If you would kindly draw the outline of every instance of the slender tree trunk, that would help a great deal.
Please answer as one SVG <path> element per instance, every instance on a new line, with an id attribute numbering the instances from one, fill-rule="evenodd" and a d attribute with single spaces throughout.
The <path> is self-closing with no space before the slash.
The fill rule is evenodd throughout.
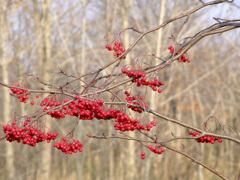
<path id="1" fill-rule="evenodd" d="M 81 31 L 82 29 L 81 38 L 81 54 L 80 71 L 81 75 L 84 74 L 85 74 L 86 70 L 86 34 L 86 12 L 87 2 L 86 0 L 82 0 L 82 26 Z M 84 160 L 83 162 L 84 156 L 83 158 L 82 154 L 78 153 L 77 155 L 76 162 L 76 167 L 77 179 L 83 179 L 83 168 Z M 81 142 L 82 136 L 83 123 L 81 121 L 78 125 L 77 130 L 77 137 Z M 81 81 L 79 81 L 80 89 L 83 90 L 82 88 L 82 84 L 83 85 Z"/>
<path id="2" fill-rule="evenodd" d="M 125 167 L 126 169 L 126 179 L 133 180 L 137 174 L 136 173 L 135 156 L 135 145 L 136 145 L 134 141 L 130 141 L 129 140 L 127 149 L 128 148 L 127 152 L 128 152 L 127 156 L 128 160 Z M 129 12 L 130 2 L 126 0 L 124 0 L 123 3 L 123 8 L 121 8 L 123 19 L 123 29 L 128 28 L 129 26 Z M 130 44 L 130 40 L 129 33 L 130 32 L 126 31 L 124 33 L 124 45 L 126 48 L 126 49 L 128 48 Z M 126 59 L 126 64 L 130 64 L 130 59 L 129 54 Z M 132 137 L 134 138 L 136 133 L 132 132 L 127 133 Z"/>
<path id="3" fill-rule="evenodd" d="M 151 153 L 149 153 L 149 157 L 146 159 L 146 163 L 145 168 L 146 168 L 145 173 L 145 180 L 147 180 L 151 179 L 150 173 L 152 161 L 152 159 L 155 154 Z M 158 111 L 159 106 L 157 104 L 159 98 L 155 91 L 151 91 L 151 96 L 150 107 L 155 110 Z M 159 57 L 160 57 L 162 48 L 162 33 L 163 35 L 162 27 L 158 32 L 157 45 L 156 52 L 156 56 Z M 162 0 L 160 6 L 159 17 L 159 21 L 158 23 L 159 25 L 163 23 L 165 11 L 165 0 Z M 152 130 L 153 134 L 156 134 L 156 130 L 158 129 L 154 128 Z M 154 58 L 153 63 L 153 65 L 156 64 L 156 60 Z M 162 159 L 162 156 L 157 157 L 160 159 Z"/>
<path id="4" fill-rule="evenodd" d="M 2 71 L 2 78 L 3 82 L 7 84 L 11 84 L 9 80 L 9 68 L 8 66 L 10 62 L 9 56 L 7 48 L 7 43 L 8 35 L 6 15 L 7 12 L 3 10 L 3 7 L 0 7 L 0 14 L 1 12 L 0 21 L 0 41 L 1 45 L 0 54 L 0 60 Z M 13 180 L 16 176 L 16 170 L 14 164 L 14 151 L 13 144 L 6 141 L 5 149 L 6 153 L 5 162 L 6 160 L 6 168 L 8 172 L 8 179 Z M 3 88 L 3 119 L 5 124 L 6 124 L 11 120 L 11 116 L 10 115 L 11 111 L 10 90 L 7 88 Z"/>
<path id="5" fill-rule="evenodd" d="M 203 120 L 204 118 L 204 114 L 203 110 L 204 112 L 203 106 L 200 95 L 198 90 L 197 89 L 194 91 L 197 99 L 197 101 L 199 105 L 200 112 L 200 116 L 199 118 Z M 201 157 L 201 161 L 204 162 L 204 155 L 205 153 L 204 148 L 204 144 L 200 144 L 200 151 L 201 153 L 199 154 L 203 155 Z M 200 165 L 198 168 L 199 177 L 197 178 L 201 179 L 204 179 L 204 174 L 203 169 Z M 196 126 L 199 126 L 199 124 L 196 124 Z M 197 121 L 192 121 L 195 122 Z"/>
<path id="6" fill-rule="evenodd" d="M 50 75 L 51 71 L 53 68 L 53 62 L 51 62 L 51 34 L 50 13 L 51 1 L 45 0 L 41 0 L 41 3 L 34 1 L 35 16 L 34 16 L 36 21 L 37 35 L 36 33 L 37 39 L 37 44 L 38 60 L 39 66 L 41 70 L 40 74 L 41 78 L 44 82 L 48 82 L 50 79 Z M 42 156 L 41 161 L 41 165 L 38 172 L 38 179 L 42 180 L 46 180 L 50 179 L 51 165 L 52 158 L 51 153 L 51 148 L 48 143 L 43 143 L 41 147 L 41 154 Z M 46 122 L 47 127 L 51 130 L 51 122 L 49 117 L 46 117 Z M 45 89 L 47 88 L 46 86 Z"/>
<path id="7" fill-rule="evenodd" d="M 191 89 L 189 93 L 190 100 L 191 106 L 191 118 L 192 122 L 197 122 L 196 111 L 195 105 L 194 94 L 194 90 Z M 198 176 L 199 180 L 203 180 L 204 178 L 203 170 L 202 166 L 198 166 Z M 199 159 L 201 159 L 202 163 L 204 158 L 203 149 L 203 144 L 199 144 L 201 153 L 199 153 Z M 192 79 L 191 79 L 187 81 L 190 82 L 194 81 L 195 78 L 194 73 Z M 188 78 L 189 79 L 190 77 L 191 76 L 187 76 Z"/>
<path id="8" fill-rule="evenodd" d="M 117 166 L 115 161 L 114 160 L 114 148 L 113 143 L 111 143 L 108 150 L 109 152 L 108 159 L 109 157 L 109 163 L 108 167 L 109 175 L 108 179 L 111 180 L 115 180 L 115 176 L 116 178 L 117 176 L 118 175 L 114 174 L 114 168 L 115 170 Z M 113 15 L 112 16 L 111 0 L 108 0 L 106 6 L 106 21 L 107 29 L 106 33 L 108 32 L 112 32 L 113 30 L 113 24 L 111 19 Z M 114 129 L 113 126 L 112 122 L 108 122 L 108 132 L 112 134 Z M 110 94 L 108 94 L 108 98 L 106 99 L 110 99 Z M 109 57 L 108 59 L 110 59 Z"/>

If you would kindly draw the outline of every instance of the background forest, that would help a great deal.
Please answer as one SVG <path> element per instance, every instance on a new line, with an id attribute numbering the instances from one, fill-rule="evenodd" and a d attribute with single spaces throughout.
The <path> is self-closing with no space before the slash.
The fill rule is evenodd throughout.
<path id="1" fill-rule="evenodd" d="M 32 74 L 45 82 L 49 82 L 54 85 L 67 81 L 66 77 L 59 74 L 59 68 L 72 75 L 77 76 L 98 69 L 113 59 L 113 55 L 103 47 L 108 43 L 104 38 L 108 33 L 110 37 L 126 28 L 133 27 L 141 31 L 145 31 L 158 25 L 166 20 L 193 8 L 201 3 L 197 0 L 176 0 L 172 1 L 162 0 L 74 0 L 17 0 L 0 0 L 0 81 L 10 84 L 21 78 Z M 160 156 L 147 151 L 137 142 L 114 139 L 102 140 L 89 138 L 85 135 L 98 135 L 103 132 L 107 134 L 115 133 L 112 124 L 96 120 L 81 122 L 75 134 L 76 139 L 84 143 L 84 150 L 80 153 L 67 155 L 54 148 L 52 144 L 38 144 L 35 148 L 5 141 L 0 141 L 0 179 L 13 180 L 40 180 L 53 179 L 64 180 L 68 179 L 101 180 L 144 180 L 161 179 L 178 180 L 197 179 L 201 180 L 210 179 L 218 179 L 215 175 L 184 157 L 168 150 Z M 170 117 L 175 118 L 198 127 L 210 118 L 210 128 L 215 129 L 215 118 L 223 125 L 230 125 L 226 129 L 227 133 L 236 135 L 232 128 L 239 130 L 240 124 L 240 70 L 240 33 L 239 28 L 219 35 L 214 35 L 203 39 L 187 52 L 191 63 L 173 63 L 161 71 L 161 76 L 165 84 L 162 94 L 154 95 L 149 92 L 148 100 L 152 109 Z M 192 140 L 173 141 L 171 146 L 181 149 L 225 175 L 230 179 L 237 179 L 240 172 L 240 164 L 239 159 L 240 145 L 233 142 L 223 140 L 223 143 L 209 144 L 200 144 Z M 240 19 L 240 2 L 236 1 L 235 6 L 227 3 L 207 7 L 192 15 L 179 35 L 178 39 L 193 35 L 199 31 L 215 23 L 214 17 L 225 19 Z M 141 54 L 154 54 L 159 57 L 166 57 L 169 53 L 168 47 L 174 42 L 168 37 L 177 33 L 185 19 L 182 19 L 144 37 L 127 57 L 128 62 Z M 9 96 L 10 90 L 6 88 L 0 87 L 0 126 L 7 124 L 15 113 L 24 115 L 36 111 L 37 107 L 19 103 L 16 98 Z M 171 132 L 177 136 L 186 136 L 189 130 L 161 120 L 158 128 L 153 130 L 159 137 L 168 139 L 172 137 Z M 51 130 L 60 132 L 63 136 L 71 131 L 75 123 L 74 117 L 63 120 L 52 119 L 48 126 Z M 132 31 L 124 31 L 122 38 L 126 49 L 135 41 L 139 34 Z M 42 85 L 28 80 L 29 88 L 38 88 Z M 146 159 L 142 160 L 141 155 L 142 150 L 146 152 Z M 145 56 L 149 63 L 158 60 Z M 1 129 L 0 135 L 4 134 Z"/>

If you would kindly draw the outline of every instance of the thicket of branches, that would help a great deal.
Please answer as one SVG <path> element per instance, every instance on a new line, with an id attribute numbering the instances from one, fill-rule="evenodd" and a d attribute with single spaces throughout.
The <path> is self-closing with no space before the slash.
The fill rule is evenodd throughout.
<path id="1" fill-rule="evenodd" d="M 162 170 L 158 173 L 151 169 L 158 168 L 168 168 L 175 163 L 175 174 L 182 164 L 186 164 L 178 179 L 188 179 L 188 176 L 194 176 L 200 179 L 206 179 L 206 175 L 202 168 L 208 170 L 213 178 L 217 177 L 226 179 L 238 176 L 239 160 L 238 152 L 240 142 L 238 113 L 238 72 L 239 62 L 239 44 L 238 37 L 234 33 L 223 36 L 228 32 L 239 33 L 240 19 L 215 17 L 210 25 L 202 27 L 201 24 L 209 20 L 201 20 L 202 10 L 223 4 L 240 11 L 239 6 L 232 1 L 220 0 L 207 2 L 201 1 L 196 1 L 194 7 L 185 8 L 177 15 L 172 14 L 164 15 L 169 8 L 181 7 L 179 2 L 167 5 L 166 1 L 161 1 L 158 25 L 152 29 L 150 25 L 142 26 L 140 20 L 133 26 L 125 14 L 131 12 L 131 3 L 141 6 L 141 2 L 121 2 L 120 11 L 123 15 L 122 22 L 117 25 L 123 30 L 117 32 L 109 24 L 105 26 L 107 32 L 102 42 L 98 44 L 101 38 L 95 39 L 98 46 L 93 46 L 94 42 L 89 40 L 89 36 L 95 36 L 97 28 L 88 30 L 88 22 L 94 24 L 92 19 L 86 15 L 86 7 L 90 5 L 83 1 L 67 8 L 65 12 L 54 19 L 50 15 L 51 3 L 47 1 L 35 2 L 31 1 L 17 2 L 9 1 L 1 6 L 1 59 L 2 79 L 1 83 L 3 95 L 3 118 L 5 122 L 1 122 L 3 129 L 1 140 L 37 147 L 39 143 L 43 144 L 39 150 L 42 154 L 41 161 L 46 167 L 41 169 L 46 173 L 43 178 L 58 177 L 50 172 L 54 156 L 58 156 L 58 160 L 64 157 L 57 151 L 51 152 L 49 142 L 64 153 L 76 156 L 78 161 L 74 167 L 78 172 L 74 177 L 79 177 L 91 178 L 91 172 L 89 177 L 83 167 L 86 156 L 80 157 L 81 153 L 92 152 L 91 156 L 99 157 L 89 161 L 96 161 L 96 167 L 101 166 L 98 152 L 104 152 L 108 159 L 109 169 L 101 175 L 96 172 L 94 179 L 102 178 L 117 179 L 118 174 L 113 168 L 121 168 L 126 163 L 133 167 L 137 162 L 142 161 L 130 174 L 127 169 L 125 177 L 122 173 L 121 178 L 135 179 L 136 168 L 140 166 L 146 166 L 144 175 L 140 173 L 139 178 L 145 179 L 162 176 L 168 179 L 172 179 L 177 176 L 164 172 L 172 170 Z M 19 22 L 15 25 L 11 24 L 12 20 L 11 14 L 16 5 L 34 14 L 37 29 L 33 32 L 38 35 L 28 39 L 31 34 L 25 29 L 26 36 L 18 34 L 22 27 L 31 27 L 31 22 Z M 12 173 L 10 167 L 15 165 L 14 149 L 20 152 L 19 147 L 5 144 L 6 160 L 1 166 L 6 167 L 7 172 L 4 176 L 10 178 L 17 174 L 16 168 Z M 68 20 L 75 17 L 73 12 L 79 5 L 82 15 L 81 34 L 76 33 L 74 29 L 75 24 Z M 231 167 L 229 171 L 215 169 L 225 164 L 224 156 L 229 150 Z M 113 11 L 106 10 L 107 23 L 118 20 Z M 72 38 L 68 39 L 68 26 L 60 27 L 61 20 L 74 26 L 71 33 Z M 23 73 L 23 66 L 29 63 L 25 59 L 30 57 L 34 59 L 27 67 L 28 71 Z M 198 175 L 189 173 L 188 169 L 194 170 L 195 162 L 198 166 Z M 170 158 L 169 152 L 177 153 L 176 160 Z M 51 33 L 54 28 L 58 36 L 53 43 L 54 37 Z M 214 161 L 209 163 L 207 153 L 214 157 Z M 156 158 L 160 158 L 159 164 L 151 162 Z M 117 144 L 121 141 L 126 141 L 130 144 Z M 171 162 L 167 167 L 163 167 L 168 160 Z M 118 165 L 117 161 L 124 161 L 123 165 Z M 102 140 L 106 140 L 105 144 L 100 146 Z M 184 158 L 192 160 L 187 164 Z M 24 50 L 27 42 L 31 45 Z M 97 2 L 103 7 L 105 2 Z M 28 55 L 36 52 L 36 57 Z M 96 142 L 92 147 L 90 141 Z M 222 35 L 227 41 L 221 40 Z M 64 19 L 69 12 L 69 18 Z M 77 42 L 79 35 L 81 43 Z M 16 66 L 14 61 L 19 61 Z M 87 161 L 87 166 L 92 163 Z M 60 50 L 58 44 L 62 45 Z M 21 47 L 21 51 L 16 50 Z M 114 155 L 118 155 L 117 160 Z"/>

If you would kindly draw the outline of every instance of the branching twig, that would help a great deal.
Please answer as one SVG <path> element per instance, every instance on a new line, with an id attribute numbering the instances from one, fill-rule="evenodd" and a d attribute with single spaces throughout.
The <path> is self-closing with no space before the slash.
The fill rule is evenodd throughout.
<path id="1" fill-rule="evenodd" d="M 186 157 L 201 166 L 202 166 L 218 176 L 219 177 L 226 180 L 228 179 L 220 173 L 206 165 L 200 161 L 192 157 L 188 154 L 184 152 L 178 150 L 165 144 L 164 145 L 164 147 L 172 151 L 182 155 Z M 131 138 L 122 137 L 118 136 L 95 136 L 89 135 L 87 136 L 91 138 L 102 139 L 109 139 L 113 138 L 127 140 L 131 140 L 139 142 L 139 139 Z M 154 138 L 149 137 L 154 141 L 152 143 L 160 144 L 163 145 L 162 143 L 158 142 L 155 141 Z M 140 142 L 144 142 L 151 143 L 151 141 L 140 140 Z"/>

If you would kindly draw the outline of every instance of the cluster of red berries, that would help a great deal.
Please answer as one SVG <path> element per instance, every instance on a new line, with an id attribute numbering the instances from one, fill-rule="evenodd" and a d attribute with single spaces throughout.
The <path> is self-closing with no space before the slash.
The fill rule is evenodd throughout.
<path id="1" fill-rule="evenodd" d="M 58 142 L 54 144 L 54 148 L 55 147 L 63 152 L 67 154 L 77 153 L 78 151 L 81 152 L 82 152 L 83 148 L 83 144 L 80 141 L 76 140 L 71 140 L 71 142 L 68 142 L 66 137 L 63 137 L 62 140 L 64 142 Z"/>
<path id="2" fill-rule="evenodd" d="M 182 57 L 177 60 L 180 62 L 186 62 L 190 63 L 190 61 L 187 57 L 183 55 Z M 167 48 L 169 49 L 171 54 L 175 53 L 173 52 L 175 51 L 173 46 L 172 45 Z M 181 50 L 176 54 L 178 54 L 183 50 Z"/>
<path id="3" fill-rule="evenodd" d="M 150 145 L 149 144 L 148 149 L 149 149 L 153 152 L 157 154 L 161 154 L 166 150 L 163 148 L 158 148 L 157 146 L 153 147 Z"/>
<path id="4" fill-rule="evenodd" d="M 15 121 L 11 123 L 13 124 L 11 125 L 8 124 L 2 127 L 6 135 L 6 140 L 10 142 L 15 141 L 16 141 L 19 143 L 22 141 L 23 144 L 28 144 L 26 145 L 34 146 L 38 143 L 47 140 L 48 144 L 51 140 L 55 140 L 57 137 L 59 133 L 57 132 L 53 133 L 49 132 L 46 134 L 37 128 L 34 128 L 32 125 L 28 127 L 24 127 L 26 124 L 27 126 L 27 121 L 24 122 L 24 126 L 23 127 L 19 127 L 17 126 Z"/>
<path id="5" fill-rule="evenodd" d="M 135 96 L 131 96 L 131 94 L 127 91 L 125 91 L 125 95 L 127 96 L 126 98 L 127 102 L 131 103 L 135 105 L 138 105 L 148 108 L 148 105 L 144 103 L 133 102 L 137 99 Z M 136 107 L 130 105 L 126 106 L 134 111 L 141 113 L 142 113 L 142 110 Z M 139 100 L 143 100 L 143 97 L 141 96 L 140 95 Z"/>
<path id="6" fill-rule="evenodd" d="M 217 139 L 220 144 L 222 141 L 222 139 L 221 138 L 217 138 L 209 136 L 205 136 L 197 139 L 196 140 L 197 142 L 202 143 L 209 143 L 209 142 L 213 144 L 214 144 Z M 189 131 L 189 135 L 192 135 L 192 137 L 196 137 L 201 135 L 201 133 L 197 132 L 193 132 Z"/>
<path id="7" fill-rule="evenodd" d="M 17 94 L 18 96 L 19 101 L 22 102 L 26 103 L 28 99 L 28 95 L 31 95 L 31 92 L 28 92 L 28 91 L 17 88 L 17 87 L 24 88 L 16 84 L 11 84 L 12 86 L 16 86 L 16 88 L 11 88 L 11 92 L 12 90 L 13 94 Z"/>
<path id="8" fill-rule="evenodd" d="M 138 87 L 142 86 L 140 85 L 147 86 L 151 87 L 153 91 L 158 91 L 158 93 L 161 93 L 162 91 L 159 87 L 164 85 L 164 82 L 159 82 L 157 78 L 153 78 L 155 79 L 152 81 L 148 79 L 145 77 L 146 75 L 143 71 L 139 70 L 130 70 L 130 71 L 125 68 L 123 68 L 122 71 L 122 73 L 126 74 L 128 77 L 133 78 L 132 81 L 132 82 L 136 82 Z"/>
<path id="9" fill-rule="evenodd" d="M 158 91 L 156 92 L 160 93 L 163 91 L 159 88 L 157 88 L 164 85 L 164 82 L 159 82 L 157 78 L 153 78 L 155 79 L 153 81 L 149 80 L 145 77 L 141 78 L 141 80 L 137 79 L 134 79 L 133 82 L 137 82 L 137 86 L 142 86 L 140 85 L 147 86 L 151 87 L 153 91 Z"/>
<path id="10" fill-rule="evenodd" d="M 118 111 L 116 114 L 117 117 L 115 118 L 115 122 L 119 123 L 114 125 L 114 126 L 116 130 L 125 131 L 143 130 L 145 130 L 150 131 L 153 126 L 154 125 L 149 125 L 148 122 L 145 126 L 139 121 L 141 120 L 135 119 L 131 120 L 131 118 L 126 114 L 122 112 Z"/>
<path id="11" fill-rule="evenodd" d="M 79 119 L 86 120 L 92 120 L 93 118 L 102 119 L 110 119 L 113 114 L 113 113 L 103 109 L 101 106 L 103 106 L 104 101 L 100 100 L 96 101 L 97 102 L 93 101 L 85 100 L 81 98 L 78 96 L 76 96 L 77 101 L 76 99 L 68 104 L 68 109 L 65 110 L 64 113 L 69 115 L 79 117 Z"/>
<path id="12" fill-rule="evenodd" d="M 141 159 L 145 159 L 145 152 L 141 152 Z"/>
<path id="13" fill-rule="evenodd" d="M 53 98 L 45 98 L 40 104 L 41 106 L 45 106 L 44 111 L 48 111 L 52 109 L 50 108 L 58 107 L 62 105 L 63 104 L 59 101 L 57 101 Z M 48 112 L 48 116 L 49 115 L 54 118 L 58 119 L 63 118 L 65 118 L 65 116 L 62 111 L 63 110 L 55 110 L 57 111 L 52 111 Z M 62 109 L 66 109 L 67 107 L 68 106 L 63 106 Z"/>
<path id="14" fill-rule="evenodd" d="M 61 118 L 65 118 L 65 115 L 67 115 L 79 117 L 79 119 L 86 120 L 92 120 L 93 118 L 102 119 L 109 119 L 109 112 L 103 110 L 101 107 L 103 105 L 104 101 L 98 100 L 97 102 L 80 99 L 78 95 L 77 95 L 75 100 L 71 102 L 66 105 L 63 105 L 63 103 L 59 101 L 57 101 L 53 98 L 46 98 L 41 102 L 40 106 L 45 106 L 44 111 L 48 111 L 48 115 L 51 115 L 51 117 L 59 119 Z M 59 107 L 58 110 L 55 110 L 51 111 L 51 109 Z M 70 100 L 64 99 L 63 102 L 66 103 Z"/>
<path id="15" fill-rule="evenodd" d="M 64 118 L 66 114 L 67 115 L 78 117 L 79 119 L 86 120 L 91 120 L 95 118 L 98 119 L 102 119 L 106 120 L 114 118 L 117 123 L 114 126 L 116 130 L 125 131 L 144 130 L 148 130 L 148 131 L 152 128 L 155 123 L 146 124 L 146 126 L 145 126 L 138 120 L 137 119 L 133 120 L 125 113 L 121 112 L 120 110 L 110 109 L 105 109 L 102 107 L 104 103 L 105 102 L 101 100 L 95 101 L 85 100 L 81 98 L 77 95 L 75 100 L 66 105 L 62 106 L 57 110 L 51 111 L 52 106 L 56 107 L 61 105 L 60 102 L 56 102 L 55 100 L 46 98 L 41 104 L 41 106 L 47 106 L 43 109 L 46 111 L 49 111 L 48 114 L 55 118 Z M 68 102 L 67 98 L 66 100 L 65 98 L 64 102 Z"/>
<path id="16" fill-rule="evenodd" d="M 146 123 L 145 127 L 141 122 L 140 124 L 140 120 L 136 119 L 135 120 L 131 120 L 127 115 L 123 113 L 120 113 L 118 114 L 119 118 L 117 118 L 116 117 L 115 122 L 117 122 L 119 123 L 114 125 L 114 126 L 116 130 L 125 131 L 143 130 L 145 130 L 150 131 L 153 127 L 157 125 L 156 122 L 152 121 L 150 123 Z"/>
<path id="17" fill-rule="evenodd" d="M 158 124 L 154 121 L 149 121 L 151 122 L 146 124 L 147 129 L 149 129 L 149 131 L 152 127 L 157 125 Z"/>
<path id="18" fill-rule="evenodd" d="M 137 119 L 132 119 L 125 113 L 115 109 L 108 109 L 102 105 L 105 103 L 101 100 L 93 101 L 81 98 L 77 95 L 74 100 L 70 101 L 65 99 L 61 102 L 56 100 L 54 96 L 46 98 L 42 101 L 40 105 L 44 107 L 44 111 L 47 111 L 50 116 L 58 119 L 63 118 L 67 115 L 78 117 L 78 118 L 83 120 L 102 119 L 106 120 L 111 119 L 115 119 L 116 124 L 114 125 L 115 129 L 120 131 L 124 131 L 145 130 L 150 131 L 153 126 L 156 126 L 156 122 L 152 121 L 144 125 Z M 24 122 L 23 127 L 19 128 L 14 121 L 11 126 L 9 125 L 4 126 L 4 131 L 7 136 L 7 140 L 11 142 L 16 141 L 33 146 L 40 142 L 47 140 L 49 142 L 56 139 L 59 133 L 57 132 L 53 134 L 49 132 L 46 134 L 37 128 L 28 125 L 30 118 Z M 79 141 L 75 140 L 67 141 L 64 137 L 61 142 L 55 143 L 55 147 L 61 150 L 67 154 L 72 154 L 72 152 L 82 151 L 83 146 Z M 131 98 L 133 98 L 128 95 L 128 100 L 132 102 Z M 142 101 L 143 96 L 138 98 Z M 144 104 L 143 104 L 139 105 L 148 107 Z M 38 99 L 39 95 L 36 96 Z"/>
<path id="19" fill-rule="evenodd" d="M 128 70 L 124 68 L 123 67 L 122 72 L 128 76 L 128 77 L 132 77 L 138 79 L 142 77 L 145 77 L 147 75 L 141 70 Z"/>
<path id="20" fill-rule="evenodd" d="M 114 50 L 114 56 L 117 56 L 118 57 L 122 55 L 125 51 L 125 49 L 122 42 L 115 41 L 114 45 L 112 46 L 109 44 L 105 45 L 105 49 L 106 48 L 110 51 Z M 123 59 L 127 58 L 125 56 L 124 55 Z"/>

